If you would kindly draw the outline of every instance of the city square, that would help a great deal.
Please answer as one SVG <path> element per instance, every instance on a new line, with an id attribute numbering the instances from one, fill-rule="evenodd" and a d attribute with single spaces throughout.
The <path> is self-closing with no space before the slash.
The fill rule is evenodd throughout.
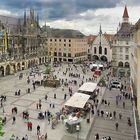
<path id="1" fill-rule="evenodd" d="M 7 118 L 7 122 L 5 126 L 4 127 L 5 134 L 3 140 L 6 139 L 10 138 L 10 137 L 13 133 L 15 136 L 19 136 L 20 138 L 26 135 L 26 133 L 29 137 L 29 139 L 37 139 L 36 128 L 38 124 L 41 126 L 41 134 L 44 135 L 47 131 L 48 137 L 48 139 L 62 139 L 63 135 L 71 135 L 67 133 L 66 129 L 64 125 L 60 120 L 59 122 L 55 129 L 51 129 L 51 125 L 48 125 L 48 121 L 47 119 L 41 120 L 37 119 L 38 114 L 41 110 L 43 112 L 48 110 L 54 114 L 60 111 L 64 105 L 65 102 L 64 97 L 64 93 L 66 93 L 68 97 L 67 96 L 67 100 L 70 98 L 68 90 L 68 87 L 64 87 L 62 86 L 57 88 L 53 88 L 40 86 L 33 90 L 32 83 L 31 81 L 31 84 L 27 84 L 27 78 L 29 73 L 29 69 L 28 71 L 26 70 L 21 81 L 19 78 L 19 72 L 18 74 L 2 78 L 1 85 L 1 95 L 3 95 L 7 97 L 6 102 L 4 102 L 3 107 L 2 109 L 1 107 L 1 115 L 2 117 L 6 116 Z M 32 132 L 29 132 L 27 128 L 27 122 L 24 121 L 22 117 L 22 112 L 24 111 L 26 110 L 28 111 L 30 115 L 29 119 L 33 124 L 33 128 Z M 88 71 L 89 73 L 83 76 L 85 76 L 84 80 L 82 74 L 81 75 L 81 79 L 74 78 L 72 78 L 77 80 L 77 86 L 69 85 L 72 86 L 73 94 L 77 91 L 82 80 L 85 81 L 85 79 L 89 79 L 92 75 L 92 72 Z M 54 73 L 55 74 L 60 78 L 69 78 L 68 75 L 64 76 L 63 73 L 68 65 L 64 65 L 64 66 L 56 68 L 54 69 L 56 69 Z M 85 133 L 89 133 L 86 130 L 90 128 L 90 124 L 87 124 L 85 119 L 82 125 L 81 133 L 81 137 L 85 139 L 86 135 Z M 12 108 L 15 108 L 13 107 L 17 107 L 18 112 L 16 115 L 16 122 L 13 126 L 12 124 Z M 39 102 L 40 99 L 42 103 L 42 108 L 38 110 L 35 105 Z M 37 74 L 34 79 L 34 76 L 29 76 L 31 77 L 30 81 L 41 78 Z M 21 92 L 21 96 L 15 96 L 15 91 L 19 90 L 20 88 Z M 29 86 L 31 89 L 31 93 L 27 93 L 26 90 Z M 77 73 L 82 73 L 82 72 L 79 66 L 78 67 Z M 50 103 L 55 104 L 55 108 L 50 107 Z M 45 100 L 45 96 L 47 93 L 48 97 L 47 101 Z M 54 99 L 54 93 L 56 93 L 56 99 Z M 7 84 L 6 88 L 4 85 L 7 83 Z M 75 133 L 73 137 L 77 136 Z M 64 91 L 62 91 L 62 88 L 64 88 Z"/>

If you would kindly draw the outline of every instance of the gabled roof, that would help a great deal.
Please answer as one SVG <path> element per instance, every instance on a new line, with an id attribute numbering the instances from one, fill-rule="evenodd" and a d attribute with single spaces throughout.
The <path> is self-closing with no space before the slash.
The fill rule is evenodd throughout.
<path id="1" fill-rule="evenodd" d="M 92 43 L 96 38 L 98 36 L 94 35 L 90 35 L 88 36 L 87 37 L 88 43 Z"/>
<path id="2" fill-rule="evenodd" d="M 129 18 L 127 7 L 126 5 L 125 7 L 123 15 L 123 18 Z"/>
<path id="3" fill-rule="evenodd" d="M 114 35 L 113 34 L 109 34 L 105 33 L 104 35 L 107 41 L 111 41 L 113 39 Z"/>

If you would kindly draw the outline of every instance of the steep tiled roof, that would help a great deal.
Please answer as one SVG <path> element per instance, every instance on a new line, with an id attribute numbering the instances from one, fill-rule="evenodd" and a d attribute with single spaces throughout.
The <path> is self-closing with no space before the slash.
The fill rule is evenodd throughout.
<path id="1" fill-rule="evenodd" d="M 121 27 L 117 33 L 117 35 L 119 35 L 125 37 L 129 37 L 131 32 L 131 28 L 132 26 L 128 23 L 123 23 L 122 22 Z"/>
<path id="2" fill-rule="evenodd" d="M 88 37 L 87 35 L 87 40 L 89 44 L 93 42 L 96 38 L 98 36 L 94 35 L 89 35 Z"/>
<path id="3" fill-rule="evenodd" d="M 129 18 L 127 7 L 125 5 L 124 13 L 123 14 L 123 18 Z"/>
<path id="4" fill-rule="evenodd" d="M 113 39 L 114 35 L 113 34 L 109 34 L 105 33 L 104 35 L 107 41 L 111 41 Z"/>

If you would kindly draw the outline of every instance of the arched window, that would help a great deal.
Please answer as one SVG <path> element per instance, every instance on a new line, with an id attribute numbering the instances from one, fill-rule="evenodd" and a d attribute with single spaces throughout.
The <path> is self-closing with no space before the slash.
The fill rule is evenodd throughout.
<path id="1" fill-rule="evenodd" d="M 94 54 L 98 53 L 97 52 L 96 47 L 94 47 Z"/>
<path id="2" fill-rule="evenodd" d="M 104 54 L 107 55 L 107 48 L 104 48 Z"/>
<path id="3" fill-rule="evenodd" d="M 99 54 L 102 54 L 102 48 L 103 47 L 99 46 Z"/>

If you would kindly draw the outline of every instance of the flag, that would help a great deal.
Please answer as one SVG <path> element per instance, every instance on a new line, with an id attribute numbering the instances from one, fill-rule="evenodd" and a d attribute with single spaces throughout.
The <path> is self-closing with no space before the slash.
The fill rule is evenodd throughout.
<path id="1" fill-rule="evenodd" d="M 7 32 L 4 32 L 4 45 L 6 51 L 8 48 L 8 37 Z"/>

